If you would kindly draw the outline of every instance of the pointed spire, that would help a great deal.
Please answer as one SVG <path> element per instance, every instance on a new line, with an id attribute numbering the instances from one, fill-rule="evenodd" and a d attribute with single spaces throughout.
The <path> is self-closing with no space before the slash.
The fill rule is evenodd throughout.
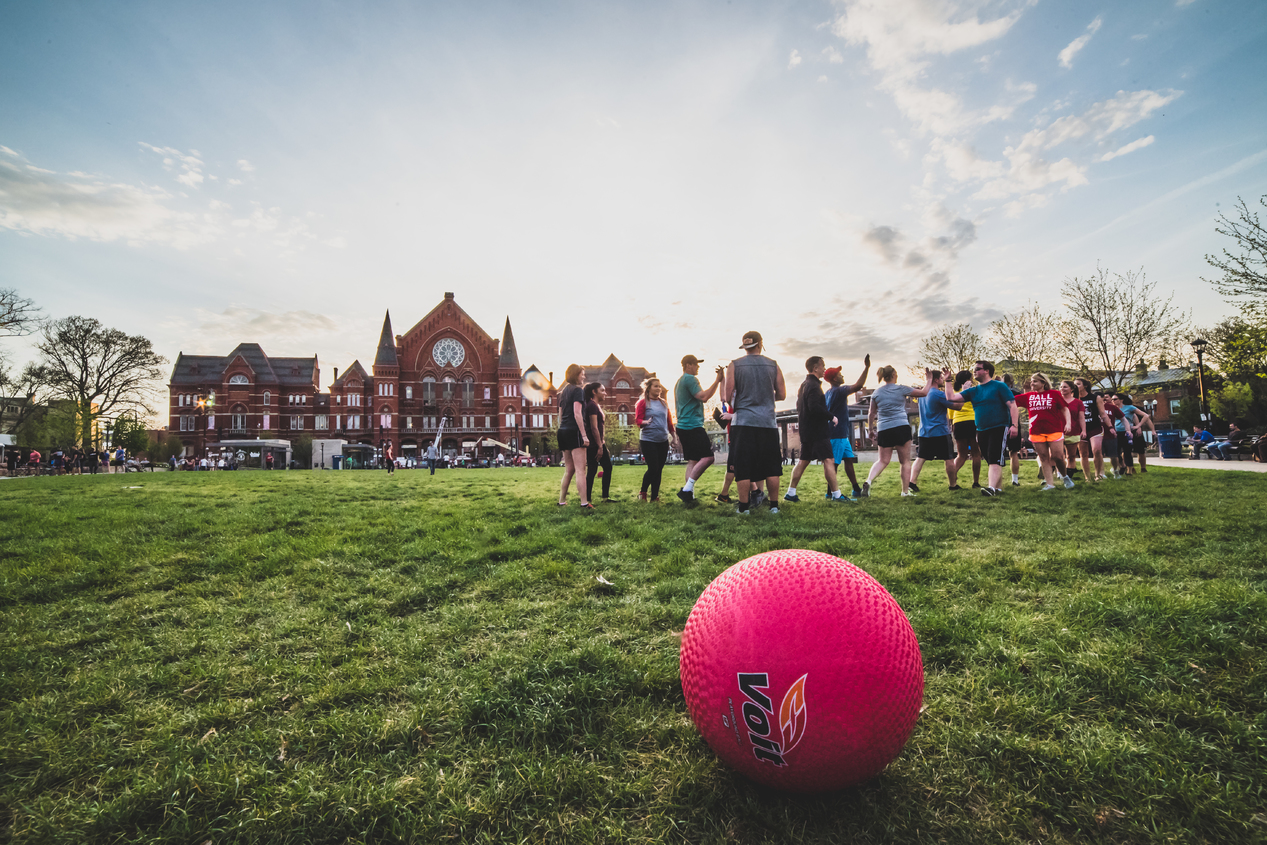
<path id="1" fill-rule="evenodd" d="M 374 362 L 374 366 L 398 366 L 398 361 L 395 343 L 390 320 L 390 310 L 386 313 L 376 357 Z"/>
<path id="2" fill-rule="evenodd" d="M 499 359 L 499 368 L 507 368 L 519 370 L 520 366 L 509 319 L 507 316 Z"/>

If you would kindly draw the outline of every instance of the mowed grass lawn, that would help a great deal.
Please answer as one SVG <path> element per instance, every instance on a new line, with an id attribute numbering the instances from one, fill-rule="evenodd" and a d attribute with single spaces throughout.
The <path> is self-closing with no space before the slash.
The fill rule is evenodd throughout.
<path id="1" fill-rule="evenodd" d="M 1267 840 L 1267 476 L 1165 469 L 1069 492 L 1038 493 L 1030 465 L 1022 487 L 997 500 L 945 490 L 930 466 L 919 498 L 899 500 L 893 466 L 870 499 L 849 507 L 824 503 L 822 475 L 807 474 L 799 505 L 742 519 L 711 501 L 721 475 L 710 469 L 693 512 L 671 499 L 682 470 L 670 467 L 664 504 L 633 502 L 641 470 L 617 467 L 614 488 L 622 500 L 591 516 L 555 505 L 559 470 L 190 473 L 29 479 L 0 482 L 0 840 L 22 843 L 208 842 L 1043 842 L 1251 842 Z M 753 785 L 720 764 L 689 722 L 678 678 L 678 635 L 700 591 L 728 565 L 764 550 L 800 547 L 841 555 L 877 577 L 905 609 L 920 640 L 927 678 L 924 712 L 904 753 L 880 776 L 854 789 L 816 796 L 791 796 Z"/>

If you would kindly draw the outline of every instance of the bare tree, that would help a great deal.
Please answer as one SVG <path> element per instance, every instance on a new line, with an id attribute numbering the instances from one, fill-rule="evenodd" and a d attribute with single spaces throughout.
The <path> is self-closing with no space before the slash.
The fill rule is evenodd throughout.
<path id="1" fill-rule="evenodd" d="M 1205 255 L 1207 263 L 1224 274 L 1221 279 L 1205 280 L 1210 283 L 1229 299 L 1248 299 L 1240 304 L 1247 311 L 1262 313 L 1267 310 L 1267 261 L 1267 230 L 1260 223 L 1257 212 L 1251 212 L 1243 199 L 1238 197 L 1235 220 L 1220 214 L 1218 219 L 1222 225 L 1216 227 L 1216 232 L 1234 239 L 1243 252 L 1237 256 L 1223 248 L 1221 257 Z M 1260 198 L 1260 204 L 1267 208 L 1267 195 Z"/>
<path id="2" fill-rule="evenodd" d="M 1189 315 L 1173 308 L 1173 295 L 1163 300 L 1156 291 L 1156 284 L 1147 281 L 1143 270 L 1114 274 L 1099 266 L 1096 273 L 1085 278 L 1073 277 L 1063 282 L 1062 293 L 1071 318 L 1064 323 L 1060 338 L 1060 352 L 1068 364 L 1085 375 L 1107 379 L 1115 390 L 1133 373 L 1138 362 L 1155 360 L 1177 348 L 1190 330 Z"/>
<path id="3" fill-rule="evenodd" d="M 989 351 L 983 339 L 967 323 L 959 323 L 939 329 L 921 340 L 919 354 L 920 358 L 915 367 L 910 368 L 913 374 L 922 375 L 925 367 L 940 369 L 948 368 L 954 371 L 971 368 L 974 361 L 989 357 Z"/>
<path id="4" fill-rule="evenodd" d="M 74 402 L 77 408 L 82 443 L 91 442 L 93 418 L 126 410 L 153 413 L 148 401 L 152 389 L 163 373 L 160 368 L 167 360 L 154 352 L 151 341 L 143 336 L 130 336 L 119 330 L 105 328 L 96 319 L 73 316 L 49 323 L 41 330 L 42 339 L 34 345 L 43 358 L 34 369 L 34 374 L 52 396 Z"/>
<path id="5" fill-rule="evenodd" d="M 1006 315 L 990 324 L 987 335 L 987 341 L 992 353 L 998 358 L 1021 362 L 1050 363 L 1060 347 L 1058 342 L 1062 329 L 1062 319 L 1058 314 L 1045 312 L 1035 303 L 1014 313 Z"/>
<path id="6" fill-rule="evenodd" d="M 29 299 L 20 297 L 15 289 L 7 288 L 0 288 L 0 336 L 21 336 L 31 334 L 38 326 L 40 309 Z"/>

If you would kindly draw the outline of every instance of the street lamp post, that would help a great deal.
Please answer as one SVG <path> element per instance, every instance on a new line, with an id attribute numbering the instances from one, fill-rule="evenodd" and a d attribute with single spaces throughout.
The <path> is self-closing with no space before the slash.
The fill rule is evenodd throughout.
<path id="1" fill-rule="evenodd" d="M 1208 424 L 1208 420 L 1209 422 L 1204 372 L 1203 354 L 1208 345 L 1208 341 L 1202 338 L 1196 338 L 1189 343 L 1196 353 L 1198 360 L 1198 373 L 1200 400 L 1201 417 L 1203 424 Z"/>

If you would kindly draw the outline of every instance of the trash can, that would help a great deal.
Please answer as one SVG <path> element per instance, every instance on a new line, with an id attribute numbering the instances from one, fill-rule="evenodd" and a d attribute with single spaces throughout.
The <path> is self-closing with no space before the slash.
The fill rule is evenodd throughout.
<path id="1" fill-rule="evenodd" d="M 336 455 L 331 458 L 332 463 L 332 467 L 335 471 L 341 469 L 342 455 Z"/>
<path id="2" fill-rule="evenodd" d="M 1162 458 L 1182 458 L 1183 454 L 1182 447 L 1182 434 L 1178 431 L 1165 430 L 1156 432 Z"/>

